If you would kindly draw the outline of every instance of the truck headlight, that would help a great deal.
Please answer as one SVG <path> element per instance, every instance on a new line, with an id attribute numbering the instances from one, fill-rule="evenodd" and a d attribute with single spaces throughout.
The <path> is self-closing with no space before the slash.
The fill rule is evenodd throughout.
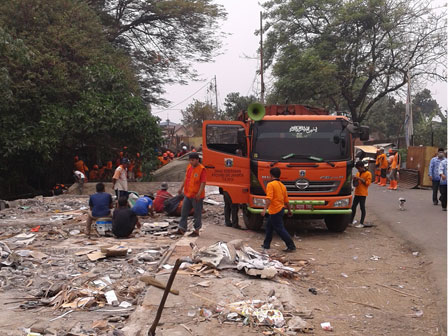
<path id="1" fill-rule="evenodd" d="M 264 206 L 266 203 L 265 199 L 261 198 L 253 198 L 253 202 L 254 206 L 264 207 Z"/>
<path id="2" fill-rule="evenodd" d="M 347 207 L 350 203 L 350 199 L 348 198 L 344 198 L 346 199 L 340 199 L 342 200 L 335 201 L 333 206 L 336 207 Z"/>

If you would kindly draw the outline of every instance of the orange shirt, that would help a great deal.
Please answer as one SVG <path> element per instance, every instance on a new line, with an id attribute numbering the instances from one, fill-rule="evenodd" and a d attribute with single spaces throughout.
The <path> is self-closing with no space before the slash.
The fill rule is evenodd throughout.
<path id="1" fill-rule="evenodd" d="M 388 163 L 387 159 L 386 154 L 382 153 L 384 154 L 379 155 L 378 160 L 379 160 L 380 168 L 383 169 L 387 169 L 388 167 Z"/>
<path id="2" fill-rule="evenodd" d="M 355 193 L 354 191 L 355 196 L 368 196 L 368 188 L 371 183 L 372 179 L 372 176 L 370 172 L 369 171 L 365 171 L 360 174 L 359 171 L 356 175 L 356 176 L 364 179 L 365 180 L 365 184 L 361 181 L 359 181 L 359 183 L 357 187 L 355 189 Z"/>
<path id="3" fill-rule="evenodd" d="M 98 172 L 98 176 L 101 180 L 104 176 L 105 172 L 105 168 L 104 166 L 100 168 Z"/>
<path id="4" fill-rule="evenodd" d="M 286 190 L 286 188 L 283 183 L 277 180 L 268 183 L 266 189 L 266 193 L 267 197 L 270 201 L 270 206 L 269 204 L 268 210 L 269 214 L 275 214 L 281 211 L 289 201 Z"/>
<path id="5" fill-rule="evenodd" d="M 106 165 L 106 169 L 111 170 L 112 170 L 113 165 L 112 167 L 112 161 L 108 161 Z"/>
<path id="6" fill-rule="evenodd" d="M 206 169 L 202 164 L 198 164 L 198 166 L 194 167 L 189 164 L 186 171 L 184 189 L 184 194 L 190 198 L 195 197 L 198 192 L 200 188 L 201 183 L 206 182 Z M 201 198 L 205 198 L 205 187 L 200 196 Z"/>
<path id="7" fill-rule="evenodd" d="M 95 180 L 99 179 L 99 171 L 95 169 L 92 169 L 89 174 L 89 180 Z"/>
<path id="8" fill-rule="evenodd" d="M 391 166 L 392 169 L 399 169 L 399 165 L 398 163 L 399 159 L 399 155 L 397 151 L 393 157 L 392 163 Z"/>
<path id="9" fill-rule="evenodd" d="M 74 163 L 74 165 L 75 169 L 81 172 L 85 175 L 87 174 L 85 173 L 89 170 L 82 160 L 79 160 Z"/>

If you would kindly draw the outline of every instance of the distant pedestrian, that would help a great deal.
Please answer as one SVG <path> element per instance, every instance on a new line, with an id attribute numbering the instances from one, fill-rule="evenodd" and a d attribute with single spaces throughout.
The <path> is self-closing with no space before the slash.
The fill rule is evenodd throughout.
<path id="1" fill-rule="evenodd" d="M 81 171 L 77 170 L 73 170 L 73 172 L 76 185 L 77 183 L 77 188 L 79 195 L 82 195 L 83 193 L 83 188 L 86 177 Z"/>
<path id="2" fill-rule="evenodd" d="M 112 231 L 115 236 L 119 238 L 125 238 L 131 235 L 136 225 L 139 229 L 141 227 L 136 214 L 129 208 L 128 204 L 128 200 L 126 196 L 123 196 L 118 199 L 118 207 L 114 211 L 112 219 Z"/>
<path id="3" fill-rule="evenodd" d="M 267 222 L 265 239 L 262 246 L 265 249 L 270 249 L 270 245 L 272 240 L 274 230 L 280 236 L 285 243 L 287 248 L 283 252 L 291 252 L 297 249 L 288 232 L 286 230 L 283 223 L 284 208 L 288 208 L 288 216 L 292 216 L 292 213 L 287 194 L 286 188 L 280 180 L 281 171 L 278 167 L 270 168 L 270 173 L 272 181 L 267 184 L 266 191 L 266 202 L 264 208 L 261 213 L 261 217 L 266 215 L 266 210 L 270 213 Z"/>
<path id="4" fill-rule="evenodd" d="M 203 200 L 205 196 L 206 173 L 206 169 L 199 161 L 199 154 L 195 152 L 189 154 L 189 161 L 190 163 L 187 168 L 184 181 L 178 192 L 180 194 L 184 193 L 184 197 L 178 231 L 175 233 L 183 235 L 187 230 L 187 219 L 192 207 L 194 210 L 194 230 L 189 236 L 195 237 L 199 236 L 199 232 L 202 226 L 202 216 Z"/>
<path id="5" fill-rule="evenodd" d="M 116 168 L 114 174 L 112 178 L 112 185 L 117 197 L 117 199 L 121 197 L 127 197 L 128 195 L 127 169 L 129 162 L 130 161 L 126 158 L 122 158 L 121 160 L 121 164 Z"/>
<path id="6" fill-rule="evenodd" d="M 355 224 L 354 220 L 356 213 L 356 209 L 359 203 L 361 212 L 360 225 L 364 226 L 364 222 L 366 215 L 366 208 L 365 210 L 366 199 L 368 195 L 368 188 L 371 183 L 372 179 L 371 173 L 368 170 L 367 171 L 362 161 L 358 161 L 355 165 L 358 171 L 357 175 L 353 179 L 353 184 L 355 185 L 355 189 L 352 207 L 352 212 L 351 223 Z"/>
<path id="7" fill-rule="evenodd" d="M 443 211 L 447 211 L 447 160 L 445 157 L 440 163 L 439 167 L 440 185 L 439 185 L 441 196 L 440 200 L 441 200 L 442 205 L 442 209 Z"/>
<path id="8" fill-rule="evenodd" d="M 86 235 L 90 238 L 91 228 L 92 222 L 96 220 L 101 217 L 110 217 L 110 212 L 113 207 L 111 194 L 105 192 L 105 187 L 103 183 L 96 183 L 96 193 L 90 196 L 89 200 L 89 204 L 90 210 L 88 213 L 88 217 L 86 223 Z"/>
<path id="9" fill-rule="evenodd" d="M 160 213 L 164 212 L 164 202 L 168 199 L 174 197 L 167 191 L 168 187 L 168 183 L 164 182 L 160 185 L 160 190 L 157 191 L 154 201 L 153 206 L 155 212 Z"/>
<path id="10" fill-rule="evenodd" d="M 401 157 L 397 150 L 395 149 L 390 149 L 389 152 L 391 156 L 391 161 L 390 170 L 391 168 L 390 177 L 390 187 L 387 189 L 393 190 L 397 190 L 398 188 L 398 173 L 400 169 L 401 163 Z"/>
<path id="11" fill-rule="evenodd" d="M 379 185 L 382 186 L 386 186 L 387 180 L 387 170 L 389 165 L 388 162 L 386 155 L 384 152 L 384 148 L 382 147 L 381 147 L 379 152 L 380 152 L 378 159 L 380 170 L 380 181 Z"/>
<path id="12" fill-rule="evenodd" d="M 432 188 L 433 192 L 432 197 L 433 203 L 434 205 L 438 205 L 438 192 L 440 183 L 439 166 L 441 162 L 445 159 L 444 150 L 443 148 L 439 148 L 436 156 L 431 159 L 429 167 L 429 171 L 428 173 L 429 177 L 432 182 Z"/>

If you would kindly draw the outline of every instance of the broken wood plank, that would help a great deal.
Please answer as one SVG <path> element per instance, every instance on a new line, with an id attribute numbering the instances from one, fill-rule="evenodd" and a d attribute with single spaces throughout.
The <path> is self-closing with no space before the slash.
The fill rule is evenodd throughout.
<path id="1" fill-rule="evenodd" d="M 141 276 L 139 280 L 145 283 L 145 284 L 154 286 L 161 289 L 165 289 L 166 287 L 166 285 L 157 280 L 153 277 L 149 276 Z M 171 293 L 175 295 L 179 295 L 179 291 L 175 289 L 171 289 L 170 292 Z"/>

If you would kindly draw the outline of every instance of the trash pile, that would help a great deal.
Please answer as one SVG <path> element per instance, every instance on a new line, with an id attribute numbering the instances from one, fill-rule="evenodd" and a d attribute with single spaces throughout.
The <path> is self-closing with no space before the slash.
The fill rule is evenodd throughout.
<path id="1" fill-rule="evenodd" d="M 173 231 L 177 230 L 177 224 L 179 220 L 178 218 L 168 217 L 169 218 L 164 218 L 163 221 L 153 222 L 146 222 L 142 223 L 142 226 L 141 231 L 154 236 L 167 236 L 167 235 L 171 236 L 172 234 Z M 178 238 L 178 236 L 172 236 L 174 238 Z"/>
<path id="2" fill-rule="evenodd" d="M 275 296 L 274 290 L 265 301 L 259 299 L 239 301 L 226 304 L 224 303 L 213 303 L 213 306 L 198 308 L 199 319 L 208 320 L 214 317 L 218 319 L 221 324 L 230 323 L 238 323 L 243 326 L 249 326 L 253 328 L 261 328 L 263 335 L 296 335 L 297 332 L 304 333 L 313 333 L 314 329 L 312 325 L 304 319 L 312 319 L 313 316 L 311 312 L 286 311 L 285 305 Z M 189 312 L 190 317 L 196 315 L 196 312 Z M 203 299 L 211 303 L 211 300 L 201 297 Z M 200 296 L 196 294 L 192 294 L 196 296 Z"/>
<path id="3" fill-rule="evenodd" d="M 236 269 L 242 271 L 251 276 L 258 276 L 264 279 L 271 279 L 278 275 L 290 278 L 296 276 L 301 269 L 309 263 L 305 260 L 301 260 L 298 267 L 287 266 L 274 256 L 270 256 L 256 251 L 250 247 L 243 244 L 241 240 L 236 240 L 226 243 L 221 241 L 207 247 L 199 248 L 193 244 L 192 259 L 194 263 L 201 263 L 212 268 L 221 269 Z"/>

